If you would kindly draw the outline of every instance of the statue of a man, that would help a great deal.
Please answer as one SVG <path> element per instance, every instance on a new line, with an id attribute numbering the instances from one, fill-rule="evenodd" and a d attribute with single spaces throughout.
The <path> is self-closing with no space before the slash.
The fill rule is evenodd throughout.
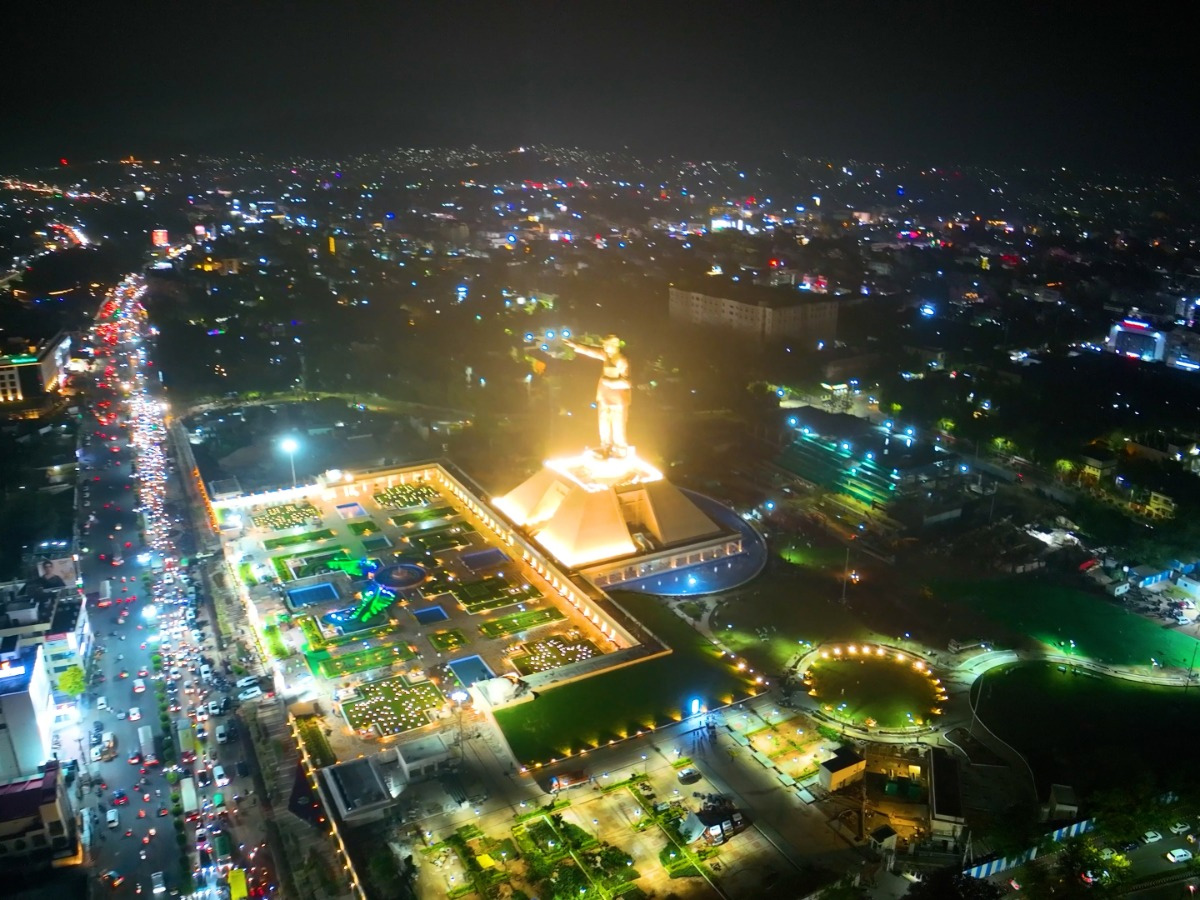
<path id="1" fill-rule="evenodd" d="M 625 457 L 628 451 L 626 427 L 631 395 L 630 369 L 628 361 L 621 351 L 621 341 L 616 335 L 609 335 L 603 339 L 600 348 L 579 344 L 566 338 L 563 342 L 578 354 L 602 361 L 603 365 L 597 388 L 596 400 L 598 411 L 600 442 L 599 454 L 603 457 Z"/>

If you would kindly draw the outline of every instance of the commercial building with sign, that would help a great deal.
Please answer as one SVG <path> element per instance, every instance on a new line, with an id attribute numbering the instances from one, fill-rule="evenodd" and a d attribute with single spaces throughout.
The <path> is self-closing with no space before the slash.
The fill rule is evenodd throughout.
<path id="1" fill-rule="evenodd" d="M 51 686 L 41 646 L 21 647 L 15 637 L 0 638 L 0 782 L 37 774 L 40 766 L 50 759 L 55 709 Z"/>
<path id="2" fill-rule="evenodd" d="M 60 332 L 49 339 L 26 345 L 21 352 L 13 352 L 0 355 L 0 411 L 11 416 L 34 415 L 52 405 L 52 401 L 61 391 L 66 382 L 72 342 L 71 337 L 64 332 Z"/>

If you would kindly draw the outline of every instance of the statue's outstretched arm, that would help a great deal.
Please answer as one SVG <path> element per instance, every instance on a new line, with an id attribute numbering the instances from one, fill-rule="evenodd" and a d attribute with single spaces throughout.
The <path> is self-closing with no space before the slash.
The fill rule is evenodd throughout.
<path id="1" fill-rule="evenodd" d="M 595 359 L 604 361 L 606 355 L 602 349 L 579 344 L 569 339 L 564 339 L 565 344 L 578 354 Z"/>

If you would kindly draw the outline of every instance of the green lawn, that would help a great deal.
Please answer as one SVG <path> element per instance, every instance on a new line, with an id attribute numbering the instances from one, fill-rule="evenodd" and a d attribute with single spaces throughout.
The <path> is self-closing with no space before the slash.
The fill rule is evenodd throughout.
<path id="1" fill-rule="evenodd" d="M 402 527 L 412 524 L 451 517 L 457 514 L 456 510 L 449 506 L 443 506 L 420 509 L 391 517 L 392 524 Z"/>
<path id="2" fill-rule="evenodd" d="M 1177 776 L 1176 766 L 1163 758 L 1193 746 L 1200 737 L 1200 688 L 1148 686 L 1112 678 L 1083 675 L 1049 664 L 1024 664 L 992 670 L 976 683 L 980 720 L 1027 758 L 1039 783 L 1039 795 L 1044 797 L 1051 783 L 1069 784 L 1085 795 L 1094 789 L 1156 781 L 1166 789 Z"/>
<path id="3" fill-rule="evenodd" d="M 1187 667 L 1197 646 L 1196 639 L 1182 631 L 1126 611 L 1122 606 L 1098 595 L 1044 581 L 1016 577 L 965 582 L 943 582 L 932 585 L 934 602 L 943 599 L 951 606 L 995 623 L 1009 634 L 961 635 L 999 641 L 1016 640 L 1022 635 L 1037 643 L 1113 665 L 1150 665 L 1151 657 L 1173 667 Z"/>
<path id="4" fill-rule="evenodd" d="M 238 565 L 239 576 L 247 587 L 253 587 L 258 583 L 252 572 L 252 565 L 248 562 L 243 562 Z"/>
<path id="5" fill-rule="evenodd" d="M 911 663 L 900 663 L 890 654 L 883 658 L 866 658 L 861 654 L 818 660 L 810 669 L 815 698 L 829 714 L 840 720 L 884 729 L 923 725 L 931 718 L 931 710 L 938 707 L 935 688 L 929 676 L 914 669 Z"/>
<path id="6" fill-rule="evenodd" d="M 396 485 L 372 496 L 382 508 L 405 508 L 419 506 L 425 504 L 441 496 L 436 488 L 425 483 Z"/>
<path id="7" fill-rule="evenodd" d="M 379 526 L 373 520 L 367 520 L 349 524 L 349 528 L 351 532 L 358 536 L 368 535 L 379 531 Z"/>
<path id="8" fill-rule="evenodd" d="M 427 711 L 441 707 L 444 703 L 444 697 L 436 686 L 428 681 L 410 685 L 401 676 L 361 685 L 358 690 L 361 699 L 346 701 L 341 705 L 348 723 L 358 731 L 376 727 L 382 735 L 398 734 L 429 723 Z"/>
<path id="9" fill-rule="evenodd" d="M 462 631 L 458 629 L 448 629 L 450 630 L 435 632 L 427 637 L 435 650 L 442 652 L 449 652 L 465 646 L 468 642 Z"/>
<path id="10" fill-rule="evenodd" d="M 517 757 L 528 764 L 563 757 L 565 753 L 602 745 L 610 740 L 631 736 L 641 729 L 679 719 L 694 697 L 710 708 L 748 696 L 753 683 L 738 673 L 707 640 L 649 595 L 617 593 L 620 603 L 676 651 L 668 656 L 545 690 L 533 701 L 496 711 L 496 718 Z"/>
<path id="11" fill-rule="evenodd" d="M 484 623 L 479 626 L 480 633 L 486 638 L 495 638 L 507 636 L 536 626 L 563 619 L 565 615 L 556 608 L 547 608 L 511 614 Z"/>
<path id="12" fill-rule="evenodd" d="M 263 543 L 265 549 L 269 551 L 286 547 L 321 541 L 335 537 L 335 532 L 328 529 L 313 531 L 291 536 L 267 539 Z"/>
<path id="13" fill-rule="evenodd" d="M 362 650 L 331 657 L 326 650 L 318 654 L 310 655 L 310 659 L 316 656 L 317 671 L 322 677 L 332 678 L 361 673 L 415 658 L 416 654 L 407 644 L 396 644 Z"/>
<path id="14" fill-rule="evenodd" d="M 523 652 L 512 658 L 513 664 L 521 674 L 526 675 L 549 670 L 599 655 L 599 651 L 590 640 L 572 640 L 560 635 L 554 635 L 541 640 L 526 643 L 522 648 Z"/>

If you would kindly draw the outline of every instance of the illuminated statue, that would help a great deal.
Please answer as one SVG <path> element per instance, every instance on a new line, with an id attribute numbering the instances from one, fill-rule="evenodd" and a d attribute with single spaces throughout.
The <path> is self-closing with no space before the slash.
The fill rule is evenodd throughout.
<path id="1" fill-rule="evenodd" d="M 630 372 L 628 360 L 621 352 L 621 341 L 616 335 L 609 335 L 603 339 L 599 348 L 579 344 L 566 338 L 563 342 L 578 354 L 602 361 L 603 365 L 596 393 L 600 438 L 599 455 L 604 458 L 613 457 L 624 458 L 627 454 L 626 426 L 631 396 Z"/>

